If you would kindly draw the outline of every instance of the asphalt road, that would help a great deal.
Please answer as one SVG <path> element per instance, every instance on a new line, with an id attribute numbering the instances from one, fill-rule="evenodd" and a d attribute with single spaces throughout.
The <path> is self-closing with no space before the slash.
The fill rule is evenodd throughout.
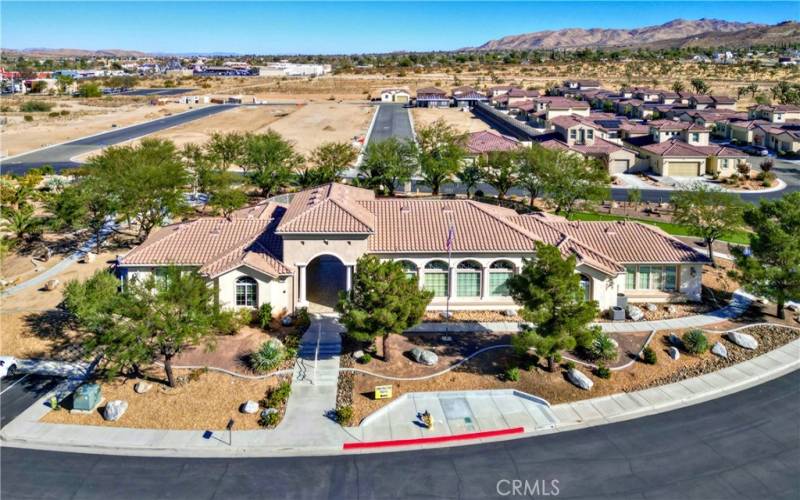
<path id="1" fill-rule="evenodd" d="M 148 89 L 136 89 L 123 92 L 113 95 L 136 96 L 173 96 L 183 94 L 195 90 L 191 88 L 150 88 Z"/>
<path id="2" fill-rule="evenodd" d="M 0 428 L 3 427 L 45 394 L 54 388 L 62 380 L 58 378 L 24 374 L 18 374 L 13 377 L 3 378 L 0 382 Z"/>
<path id="3" fill-rule="evenodd" d="M 408 139 L 412 140 L 414 139 L 411 123 L 409 117 L 409 110 L 401 104 L 387 103 L 380 103 L 378 112 L 369 140 L 378 142 L 387 139 L 391 137 L 395 137 L 400 140 Z"/>
<path id="4" fill-rule="evenodd" d="M 611 425 L 499 443 L 432 450 L 382 454 L 300 458 L 242 459 L 144 458 L 61 453 L 5 448 L 0 459 L 0 493 L 3 499 L 74 498 L 90 499 L 209 498 L 324 498 L 337 499 L 374 498 L 506 498 L 516 479 L 532 488 L 537 485 L 541 497 L 543 482 L 554 497 L 553 483 L 559 488 L 558 498 L 609 499 L 800 499 L 800 370 L 778 379 L 724 398 L 670 412 Z"/>
<path id="5" fill-rule="evenodd" d="M 187 112 L 173 115 L 128 127 L 110 130 L 110 131 L 23 154 L 10 159 L 0 161 L 0 169 L 4 173 L 11 173 L 22 174 L 32 168 L 44 165 L 51 165 L 57 170 L 78 166 L 80 163 L 73 162 L 70 158 L 90 152 L 103 147 L 116 144 L 157 132 L 164 129 L 176 126 L 234 108 L 239 105 L 231 104 L 223 104 L 194 109 Z"/>

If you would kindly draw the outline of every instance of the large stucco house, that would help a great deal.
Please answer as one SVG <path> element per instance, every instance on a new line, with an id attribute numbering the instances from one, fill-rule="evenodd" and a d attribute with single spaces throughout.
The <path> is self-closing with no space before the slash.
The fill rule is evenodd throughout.
<path id="1" fill-rule="evenodd" d="M 402 262 L 409 275 L 419 276 L 420 285 L 436 293 L 429 307 L 433 310 L 444 310 L 449 294 L 451 310 L 515 308 L 506 286 L 507 279 L 522 268 L 523 259 L 532 255 L 536 241 L 556 245 L 564 255 L 575 255 L 587 298 L 597 300 L 602 310 L 617 305 L 619 293 L 632 302 L 700 301 L 702 269 L 708 258 L 683 243 L 654 227 L 632 222 L 573 222 L 548 214 L 520 215 L 513 210 L 466 199 L 377 198 L 372 191 L 339 184 L 328 184 L 296 193 L 287 205 L 268 202 L 234 212 L 230 218 L 210 217 L 173 225 L 157 230 L 141 245 L 119 259 L 119 271 L 123 281 L 145 277 L 169 265 L 197 269 L 217 291 L 219 304 L 229 308 L 256 307 L 269 301 L 275 312 L 293 312 L 297 307 L 332 307 L 340 290 L 349 290 L 358 258 L 366 254 Z M 446 248 L 449 227 L 455 228 L 450 259 Z"/>

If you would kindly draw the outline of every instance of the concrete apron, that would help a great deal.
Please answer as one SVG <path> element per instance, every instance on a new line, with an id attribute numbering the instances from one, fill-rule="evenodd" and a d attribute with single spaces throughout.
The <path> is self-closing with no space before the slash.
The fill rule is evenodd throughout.
<path id="1" fill-rule="evenodd" d="M 800 368 L 800 340 L 796 340 L 780 348 L 750 360 L 701 376 L 675 383 L 630 393 L 624 393 L 549 407 L 556 421 L 553 425 L 547 425 L 547 417 L 542 421 L 543 425 L 515 435 L 446 443 L 343 451 L 344 444 L 370 439 L 392 439 L 391 435 L 369 435 L 380 415 L 355 428 L 342 428 L 318 413 L 331 403 L 327 399 L 314 411 L 302 405 L 292 406 L 292 399 L 283 423 L 275 430 L 236 431 L 229 434 L 225 431 L 214 431 L 210 439 L 203 439 L 201 431 L 147 430 L 39 423 L 39 419 L 49 410 L 46 405 L 49 396 L 45 396 L 2 430 L 0 437 L 5 445 L 28 448 L 119 455 L 152 456 L 231 457 L 309 456 L 402 451 L 500 441 L 590 427 L 637 418 L 703 402 L 737 392 L 779 377 Z M 446 408 L 450 404 L 442 401 L 454 394 L 442 392 L 440 416 L 434 415 L 440 430 L 449 429 L 450 420 L 461 421 L 465 426 L 451 431 L 468 430 L 464 415 Z M 434 413 L 433 401 L 426 400 L 420 409 L 416 403 L 402 415 L 406 421 L 414 418 L 408 412 L 427 409 Z M 323 389 L 317 394 L 307 387 L 298 390 L 299 402 L 307 396 L 313 399 L 322 394 L 329 399 L 329 392 Z M 296 413 L 299 420 L 294 424 L 289 423 Z M 475 405 L 469 405 L 474 417 Z"/>

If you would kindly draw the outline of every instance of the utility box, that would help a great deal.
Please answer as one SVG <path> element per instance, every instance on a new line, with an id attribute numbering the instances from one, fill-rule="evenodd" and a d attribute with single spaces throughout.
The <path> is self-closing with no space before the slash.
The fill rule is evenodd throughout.
<path id="1" fill-rule="evenodd" d="M 92 411 L 101 401 L 101 390 L 99 385 L 94 383 L 81 385 L 73 394 L 73 409 L 80 411 Z"/>

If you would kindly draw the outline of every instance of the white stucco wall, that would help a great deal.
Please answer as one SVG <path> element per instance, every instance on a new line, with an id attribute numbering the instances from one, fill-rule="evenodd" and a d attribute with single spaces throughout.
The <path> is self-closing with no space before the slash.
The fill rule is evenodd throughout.
<path id="1" fill-rule="evenodd" d="M 258 292 L 257 296 L 258 306 L 267 303 L 272 304 L 273 314 L 277 315 L 282 312 L 288 312 L 292 310 L 292 277 L 285 277 L 276 279 L 247 267 L 240 267 L 220 276 L 215 280 L 219 289 L 219 296 L 220 306 L 224 308 L 238 308 L 235 304 L 235 290 L 236 280 L 243 276 L 248 276 L 256 280 L 258 287 Z"/>

